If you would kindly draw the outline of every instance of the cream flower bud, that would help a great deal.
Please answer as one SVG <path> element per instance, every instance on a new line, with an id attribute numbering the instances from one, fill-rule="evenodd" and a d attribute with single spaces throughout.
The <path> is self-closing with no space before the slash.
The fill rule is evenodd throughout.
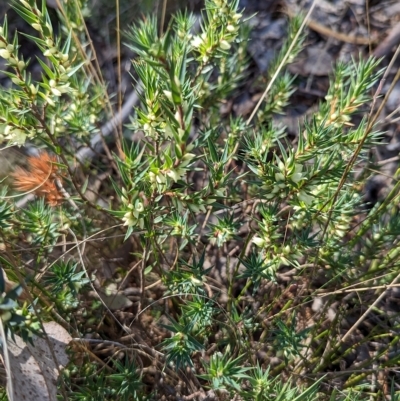
<path id="1" fill-rule="evenodd" d="M 253 237 L 252 241 L 255 245 L 259 247 L 263 247 L 265 243 L 265 240 L 260 237 L 256 236 L 254 237 Z"/>
<path id="2" fill-rule="evenodd" d="M 13 127 L 12 127 L 9 125 L 7 125 L 4 130 L 4 133 L 3 133 L 5 137 L 8 137 Z"/>
<path id="3" fill-rule="evenodd" d="M 42 54 L 46 57 L 48 57 L 55 54 L 57 52 L 57 48 L 55 47 L 53 47 L 48 49 Z"/>
<path id="4" fill-rule="evenodd" d="M 157 174 L 156 178 L 156 182 L 159 184 L 164 184 L 166 182 L 166 178 L 165 176 L 161 174 Z"/>
<path id="5" fill-rule="evenodd" d="M 0 57 L 1 57 L 7 60 L 8 59 L 10 58 L 10 54 L 8 50 L 6 49 L 1 49 L 0 52 Z"/>
<path id="6" fill-rule="evenodd" d="M 50 106 L 54 107 L 55 105 L 54 101 L 49 97 L 45 97 L 47 98 L 45 99 Z"/>
<path id="7" fill-rule="evenodd" d="M 229 41 L 223 40 L 220 43 L 220 47 L 222 50 L 226 50 L 230 49 L 231 45 L 227 42 Z"/>
<path id="8" fill-rule="evenodd" d="M 15 85 L 19 85 L 20 86 L 24 84 L 24 81 L 16 77 L 15 77 L 11 79 L 12 81 Z"/>
<path id="9" fill-rule="evenodd" d="M 51 92 L 56 96 L 58 97 L 61 96 L 61 92 L 56 88 L 51 88 Z"/>
<path id="10" fill-rule="evenodd" d="M 10 311 L 6 311 L 1 314 L 1 320 L 4 322 L 6 322 L 11 319 L 12 315 Z"/>
<path id="11" fill-rule="evenodd" d="M 173 102 L 172 93 L 171 91 L 165 90 L 163 92 L 170 102 Z"/>
<path id="12" fill-rule="evenodd" d="M 124 226 L 131 226 L 135 225 L 137 220 L 133 216 L 131 211 L 130 211 L 126 213 L 123 218 L 124 224 Z"/>
<path id="13" fill-rule="evenodd" d="M 42 31 L 42 29 L 41 25 L 37 23 L 33 23 L 31 26 L 36 30 L 38 31 Z"/>

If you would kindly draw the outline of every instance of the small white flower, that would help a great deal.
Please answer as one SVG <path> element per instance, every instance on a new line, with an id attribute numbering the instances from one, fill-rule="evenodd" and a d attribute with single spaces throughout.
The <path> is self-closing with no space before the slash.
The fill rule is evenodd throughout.
<path id="1" fill-rule="evenodd" d="M 139 213 L 144 211 L 144 206 L 142 202 L 138 200 L 137 200 L 135 204 L 135 208 L 138 213 L 139 211 Z"/>
<path id="2" fill-rule="evenodd" d="M 128 226 L 128 227 L 136 225 L 137 220 L 133 215 L 131 211 L 129 211 L 124 215 L 123 219 L 124 223 L 124 226 Z"/>
<path id="3" fill-rule="evenodd" d="M 144 211 L 144 207 L 143 203 L 139 200 L 137 199 L 134 206 L 132 208 L 132 213 L 136 220 L 137 218 L 138 220 L 140 213 Z"/>
<path id="4" fill-rule="evenodd" d="M 203 41 L 201 37 L 200 36 L 196 36 L 192 39 L 191 44 L 192 46 L 196 48 L 199 48 L 203 43 Z"/>

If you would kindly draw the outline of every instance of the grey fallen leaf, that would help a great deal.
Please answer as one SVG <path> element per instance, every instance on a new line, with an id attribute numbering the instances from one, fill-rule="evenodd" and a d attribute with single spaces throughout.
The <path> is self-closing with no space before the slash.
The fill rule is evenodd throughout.
<path id="1" fill-rule="evenodd" d="M 56 363 L 51 352 L 46 338 L 34 337 L 33 341 L 35 345 L 24 343 L 21 337 L 15 335 L 15 341 L 9 340 L 7 344 L 9 354 L 11 373 L 13 384 L 13 392 L 14 400 L 22 401 L 26 400 L 45 401 L 55 401 L 57 398 L 57 381 L 59 373 L 59 368 L 64 367 L 68 363 L 69 359 L 65 351 L 66 347 L 72 339 L 66 330 L 56 322 L 43 323 L 49 341 L 52 346 L 57 361 Z"/>
<path id="2" fill-rule="evenodd" d="M 118 310 L 128 308 L 133 305 L 133 302 L 127 297 L 121 293 L 119 292 L 112 292 L 112 293 L 108 295 L 101 291 L 98 291 L 99 296 L 101 297 L 103 301 L 111 311 Z"/>

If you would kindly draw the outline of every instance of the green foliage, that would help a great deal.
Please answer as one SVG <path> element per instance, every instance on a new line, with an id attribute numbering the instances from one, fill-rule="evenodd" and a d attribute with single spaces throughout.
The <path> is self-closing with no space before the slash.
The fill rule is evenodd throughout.
<path id="1" fill-rule="evenodd" d="M 48 272 L 43 279 L 43 284 L 48 288 L 50 293 L 57 301 L 63 307 L 67 310 L 77 308 L 79 304 L 78 295 L 81 290 L 89 281 L 85 276 L 85 271 L 77 271 L 79 268 L 79 264 L 71 261 L 63 262 L 65 261 L 59 261 L 59 262 L 52 264 Z"/>
<path id="2" fill-rule="evenodd" d="M 251 373 L 249 379 L 249 388 L 242 392 L 243 400 L 266 401 L 273 401 L 277 400 L 284 401 L 311 401 L 317 399 L 316 394 L 319 385 L 322 379 L 317 380 L 316 382 L 304 391 L 296 387 L 294 387 L 288 382 L 284 383 L 276 378 L 272 378 L 270 375 L 270 368 L 264 371 L 258 364 Z"/>
<path id="3" fill-rule="evenodd" d="M 110 381 L 112 386 L 118 389 L 117 395 L 119 396 L 121 401 L 128 401 L 133 399 L 135 400 L 140 398 L 139 392 L 143 386 L 140 375 L 138 372 L 138 367 L 134 363 L 130 363 L 127 359 L 123 363 L 119 362 L 116 363 L 116 372 L 108 377 Z"/>
<path id="4" fill-rule="evenodd" d="M 297 332 L 296 327 L 296 321 L 295 314 L 293 314 L 290 324 L 286 325 L 282 320 L 278 319 L 276 320 L 276 324 L 277 328 L 275 332 L 275 338 L 274 340 L 275 346 L 279 353 L 283 353 L 286 364 L 292 357 L 301 357 L 301 349 L 305 347 L 303 343 L 309 333 L 310 329 L 306 329 L 299 332 Z"/>
<path id="5" fill-rule="evenodd" d="M 29 338 L 40 329 L 39 320 L 59 320 L 76 336 L 99 345 L 71 351 L 75 358 L 63 376 L 68 400 L 89 400 L 184 399 L 195 394 L 242 400 L 353 400 L 382 395 L 386 385 L 378 389 L 368 375 L 375 370 L 386 371 L 397 367 L 398 316 L 385 316 L 377 306 L 369 312 L 376 319 L 363 326 L 364 337 L 340 343 L 347 323 L 358 318 L 373 301 L 346 294 L 374 287 L 369 294 L 396 283 L 400 258 L 398 243 L 400 221 L 397 203 L 400 186 L 397 175 L 387 198 L 375 205 L 366 205 L 363 188 L 371 175 L 371 151 L 383 137 L 368 115 L 374 90 L 383 73 L 372 57 L 335 65 L 326 97 L 320 102 L 318 110 L 301 123 L 296 141 L 290 143 L 285 125 L 276 125 L 274 115 L 287 113 L 297 83 L 286 67 L 295 60 L 305 43 L 301 15 L 288 22 L 287 37 L 265 76 L 255 82 L 256 87 L 267 85 L 266 97 L 255 110 L 254 118 L 220 114 L 221 103 L 230 101 L 247 76 L 249 30 L 237 0 L 206 0 L 200 22 L 187 11 L 178 12 L 163 31 L 155 14 L 124 30 L 124 43 L 134 54 L 132 65 L 140 102 L 132 111 L 129 124 L 117 128 L 114 139 L 104 140 L 105 151 L 90 164 L 75 155 L 99 133 L 99 119 L 109 116 L 108 94 L 93 65 L 86 61 L 93 57 L 83 20 L 92 12 L 85 1 L 69 2 L 59 14 L 60 28 L 56 33 L 45 1 L 23 0 L 12 3 L 15 10 L 37 33 L 25 36 L 38 48 L 36 67 L 41 69 L 41 79 L 33 80 L 31 73 L 32 60 L 25 60 L 18 40 L 5 20 L 0 29 L 0 54 L 13 87 L 0 89 L 0 139 L 10 146 L 38 146 L 59 157 L 44 165 L 42 175 L 32 170 L 25 177 L 27 191 L 41 198 L 20 207 L 14 202 L 16 186 L 1 187 L 0 212 L 1 246 L 0 302 L 1 318 L 7 332 Z M 343 368 L 340 391 L 328 386 L 331 376 L 325 378 L 363 345 L 380 345 L 360 362 L 360 375 Z M 15 281 L 30 276 L 29 291 L 36 304 L 20 306 L 22 283 L 7 292 L 3 274 Z M 315 298 L 323 305 L 317 312 L 308 307 Z M 99 191 L 104 198 L 90 196 Z M 392 399 L 398 396 L 393 387 Z"/>
<path id="6" fill-rule="evenodd" d="M 11 289 L 6 292 L 5 281 L 2 268 L 0 271 L 0 318 L 4 327 L 4 331 L 6 335 L 10 334 L 13 339 L 15 333 L 18 333 L 26 343 L 28 341 L 32 343 L 32 338 L 33 334 L 41 334 L 41 327 L 37 317 L 32 308 L 28 308 L 26 304 L 19 306 L 17 300 L 23 291 L 23 286 L 20 284 Z M 2 348 L 5 344 L 1 344 Z"/>
<path id="7" fill-rule="evenodd" d="M 192 353 L 202 350 L 203 348 L 202 344 L 197 341 L 195 337 L 189 334 L 191 330 L 192 326 L 191 322 L 186 323 L 186 325 L 182 325 L 176 322 L 171 319 L 172 325 L 165 325 L 164 327 L 172 333 L 171 337 L 164 340 L 162 344 L 163 348 L 166 353 L 166 359 L 168 363 L 173 363 L 177 370 L 183 367 L 190 366 L 194 366 L 191 357 Z"/>
<path id="8" fill-rule="evenodd" d="M 230 390 L 231 394 L 235 392 L 240 391 L 241 387 L 240 385 L 242 381 L 250 378 L 246 372 L 252 369 L 251 367 L 246 367 L 240 366 L 243 361 L 243 356 L 235 358 L 229 357 L 228 352 L 224 355 L 218 352 L 211 356 L 209 363 L 205 365 L 205 369 L 206 373 L 200 376 L 202 378 L 211 382 L 211 385 L 214 390 Z"/>

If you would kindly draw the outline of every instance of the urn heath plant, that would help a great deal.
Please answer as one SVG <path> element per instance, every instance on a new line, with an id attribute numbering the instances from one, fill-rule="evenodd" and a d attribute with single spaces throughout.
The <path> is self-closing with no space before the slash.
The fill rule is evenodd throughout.
<path id="1" fill-rule="evenodd" d="M 335 64 L 328 90 L 315 112 L 299 123 L 296 140 L 289 140 L 286 126 L 277 124 L 275 116 L 287 114 L 299 81 L 287 69 L 306 45 L 304 17 L 298 16 L 287 22 L 287 36 L 265 75 L 255 81 L 250 75 L 248 15 L 237 0 L 206 0 L 201 15 L 180 10 L 163 25 L 154 12 L 121 29 L 122 42 L 132 54 L 131 79 L 139 100 L 129 111 L 129 122 L 113 122 L 112 135 L 104 135 L 100 125 L 122 106 L 108 93 L 84 24 L 91 12 L 86 0 L 60 2 L 57 27 L 45 1 L 15 0 L 11 6 L 30 27 L 34 34 L 14 33 L 5 19 L 0 27 L 0 53 L 11 89 L 0 88 L 0 137 L 3 147 L 14 147 L 20 154 L 31 152 L 2 182 L 0 205 L 1 250 L 0 301 L 1 318 L 9 334 L 22 332 L 26 340 L 40 331 L 40 321 L 58 320 L 81 345 L 72 349 L 72 362 L 64 372 L 65 400 L 108 400 L 193 399 L 204 400 L 352 400 L 387 395 L 391 382 L 398 384 L 398 316 L 384 316 L 379 309 L 387 287 L 397 284 L 399 259 L 397 243 L 400 230 L 397 202 L 399 190 L 397 175 L 385 200 L 368 205 L 363 188 L 372 173 L 373 151 L 383 138 L 371 108 L 377 100 L 377 88 L 384 72 L 375 58 L 363 57 Z M 232 100 L 247 80 L 269 85 L 269 92 L 248 117 L 221 112 L 221 106 Z M 325 374 L 334 372 L 363 345 L 371 351 L 359 364 L 359 370 L 342 368 L 337 392 Z M 20 37 L 33 42 L 37 49 L 36 59 L 27 59 Z M 372 369 L 393 371 L 372 386 Z M 83 148 L 95 154 L 93 159 L 79 157 Z M 17 284 L 7 292 L 5 277 Z M 40 78 L 32 72 L 32 64 L 41 70 Z M 19 299 L 22 289 L 30 295 L 26 300 Z M 358 329 L 363 335 L 351 336 Z"/>

